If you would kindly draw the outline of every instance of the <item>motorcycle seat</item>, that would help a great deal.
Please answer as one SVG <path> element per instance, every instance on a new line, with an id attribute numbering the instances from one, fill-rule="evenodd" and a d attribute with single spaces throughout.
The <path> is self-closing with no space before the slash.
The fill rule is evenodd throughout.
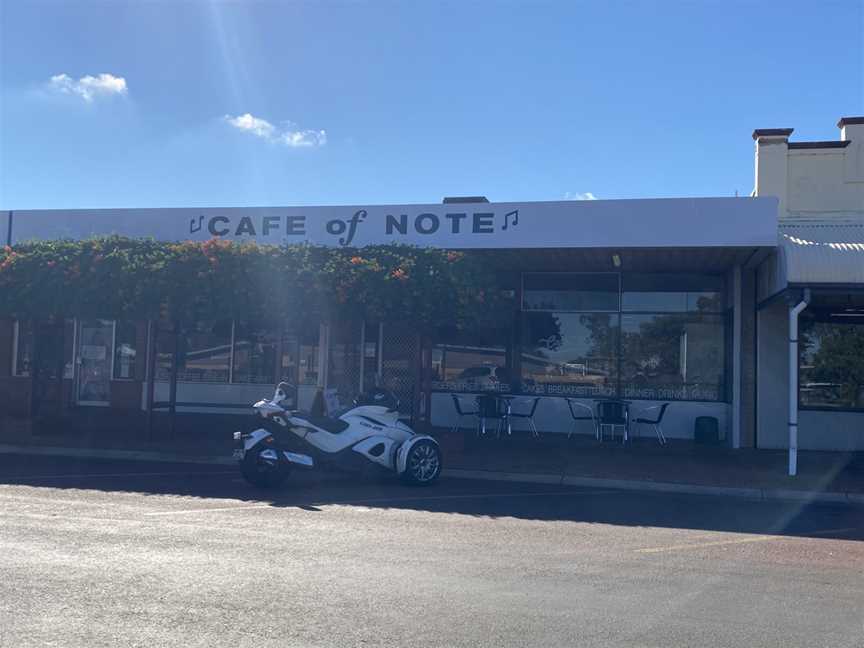
<path id="1" fill-rule="evenodd" d="M 350 424 L 340 419 L 307 415 L 303 417 L 310 423 L 316 427 L 333 434 L 337 434 L 342 432 L 349 427 Z"/>

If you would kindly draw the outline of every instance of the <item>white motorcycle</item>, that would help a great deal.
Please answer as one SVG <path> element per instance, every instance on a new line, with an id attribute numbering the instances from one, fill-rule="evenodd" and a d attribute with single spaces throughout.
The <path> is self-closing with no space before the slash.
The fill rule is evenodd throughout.
<path id="1" fill-rule="evenodd" d="M 433 483 L 441 473 L 442 457 L 438 442 L 431 436 L 418 434 L 399 419 L 398 400 L 389 392 L 376 390 L 355 400 L 354 406 L 335 418 L 314 416 L 287 408 L 285 404 L 290 385 L 283 382 L 277 386 L 273 399 L 257 401 L 253 406 L 260 426 L 250 432 L 234 432 L 234 458 L 238 460 L 245 479 L 257 487 L 275 487 L 284 483 L 292 468 L 308 469 L 323 466 L 345 469 L 362 469 L 376 466 L 399 476 L 408 484 L 425 485 Z"/>

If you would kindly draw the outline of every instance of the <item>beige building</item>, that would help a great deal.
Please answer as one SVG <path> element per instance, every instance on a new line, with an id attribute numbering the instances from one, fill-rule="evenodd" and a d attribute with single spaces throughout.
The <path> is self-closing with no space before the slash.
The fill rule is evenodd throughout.
<path id="1" fill-rule="evenodd" d="M 839 140 L 810 142 L 789 141 L 794 129 L 756 129 L 756 184 L 753 195 L 778 197 L 778 249 L 757 268 L 756 447 L 768 448 L 864 450 L 864 117 L 847 117 L 839 120 Z"/>

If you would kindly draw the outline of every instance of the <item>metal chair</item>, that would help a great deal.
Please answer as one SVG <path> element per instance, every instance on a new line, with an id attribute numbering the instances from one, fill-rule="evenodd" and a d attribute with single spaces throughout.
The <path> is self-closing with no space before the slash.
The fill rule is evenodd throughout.
<path id="1" fill-rule="evenodd" d="M 477 416 L 479 412 L 477 409 L 467 411 L 463 410 L 460 396 L 456 394 L 451 394 L 456 412 L 457 416 L 457 419 L 450 433 L 455 433 L 460 429 L 462 420 L 466 416 Z"/>
<path id="2" fill-rule="evenodd" d="M 583 421 L 591 421 L 594 432 L 595 438 L 599 439 L 599 430 L 593 407 L 569 398 L 565 398 L 572 418 L 574 422 L 573 426 L 567 436 L 568 439 L 575 433 L 578 422 Z M 577 412 L 574 407 L 587 413 Z"/>
<path id="3" fill-rule="evenodd" d="M 644 409 L 638 412 L 635 422 L 637 426 L 644 424 L 653 426 L 657 435 L 658 441 L 661 445 L 665 445 L 667 442 L 661 426 L 662 421 L 669 404 L 668 402 L 661 405 L 652 406 Z M 659 410 L 655 419 L 643 418 L 641 415 L 654 410 Z"/>
<path id="4" fill-rule="evenodd" d="M 540 436 L 533 418 L 539 403 L 541 397 L 535 397 L 530 399 L 532 402 L 530 407 L 527 412 L 523 412 L 513 411 L 512 407 L 512 403 L 507 414 L 508 418 L 523 419 L 527 420 L 534 438 L 538 438 Z M 529 400 L 528 398 L 518 399 L 524 402 Z"/>
<path id="5" fill-rule="evenodd" d="M 604 437 L 603 429 L 607 427 L 611 428 L 612 441 L 614 441 L 616 427 L 623 427 L 622 443 L 627 441 L 629 436 L 629 415 L 628 406 L 626 402 L 615 400 L 603 400 L 598 402 L 597 408 L 598 412 L 597 416 L 600 433 L 600 440 L 602 441 Z"/>
<path id="6" fill-rule="evenodd" d="M 487 394 L 483 394 L 476 397 L 478 412 L 478 436 L 485 436 L 487 420 L 497 420 L 496 436 L 500 439 L 501 429 L 506 426 L 509 431 L 509 406 L 505 401 L 495 395 Z"/>

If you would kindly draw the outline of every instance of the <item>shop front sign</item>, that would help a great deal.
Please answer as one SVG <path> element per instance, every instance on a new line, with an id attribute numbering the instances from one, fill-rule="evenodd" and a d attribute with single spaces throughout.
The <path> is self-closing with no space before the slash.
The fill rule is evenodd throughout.
<path id="1" fill-rule="evenodd" d="M 361 247 L 366 245 L 396 243 L 457 249 L 604 247 L 681 247 L 775 246 L 777 200 L 772 198 L 709 198 L 701 199 L 677 199 L 492 203 L 383 206 L 254 208 L 74 210 L 34 210 L 5 213 L 12 243 L 35 239 L 80 238 L 112 234 L 169 241 L 220 239 L 276 244 L 304 242 L 335 247 Z"/>

